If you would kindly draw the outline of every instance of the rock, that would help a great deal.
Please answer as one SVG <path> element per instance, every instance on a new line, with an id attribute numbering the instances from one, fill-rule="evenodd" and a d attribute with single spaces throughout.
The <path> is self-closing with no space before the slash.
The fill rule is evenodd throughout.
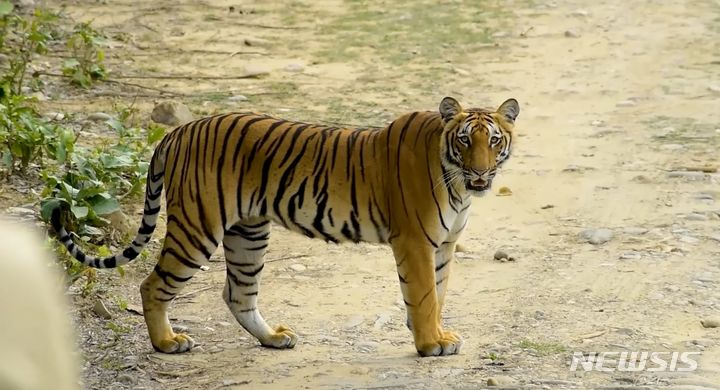
<path id="1" fill-rule="evenodd" d="M 690 236 L 681 236 L 678 240 L 683 243 L 691 244 L 695 244 L 699 242 L 700 240 L 697 238 Z"/>
<path id="2" fill-rule="evenodd" d="M 685 148 L 685 146 L 680 144 L 664 144 L 660 146 L 661 151 L 662 150 L 669 151 L 673 151 L 680 150 Z"/>
<path id="3" fill-rule="evenodd" d="M 708 90 L 711 90 L 709 91 L 720 93 L 720 84 L 711 84 L 708 86 Z"/>
<path id="4" fill-rule="evenodd" d="M 708 235 L 708 238 L 716 241 L 720 242 L 720 234 L 711 234 L 713 235 Z"/>
<path id="5" fill-rule="evenodd" d="M 302 272 L 306 270 L 306 268 L 304 265 L 300 264 L 293 264 L 289 266 L 290 269 L 296 272 Z"/>
<path id="6" fill-rule="evenodd" d="M 228 327 L 233 325 L 229 322 L 225 321 L 219 321 L 218 320 L 217 325 L 223 327 Z"/>
<path id="7" fill-rule="evenodd" d="M 620 259 L 625 260 L 636 260 L 641 259 L 642 255 L 639 253 L 635 251 L 629 251 L 622 253 L 619 257 Z"/>
<path id="8" fill-rule="evenodd" d="M 248 76 L 257 77 L 266 75 L 270 73 L 268 69 L 265 67 L 261 65 L 251 64 L 249 64 L 245 66 L 245 75 Z"/>
<path id="9" fill-rule="evenodd" d="M 564 36 L 568 38 L 579 38 L 580 36 L 580 34 L 574 30 L 567 30 L 564 32 Z"/>
<path id="10" fill-rule="evenodd" d="M 98 112 L 88 115 L 87 119 L 93 121 L 100 122 L 104 122 L 112 119 L 114 118 L 110 115 L 102 112 Z"/>
<path id="11" fill-rule="evenodd" d="M 501 262 L 510 261 L 515 261 L 515 258 L 507 254 L 507 253 L 502 250 L 497 250 L 493 256 L 494 260 L 501 261 Z"/>
<path id="12" fill-rule="evenodd" d="M 47 96 L 41 92 L 37 91 L 39 92 L 34 92 L 29 94 L 28 96 L 32 98 L 34 98 L 38 101 L 46 101 L 50 99 Z"/>
<path id="13" fill-rule="evenodd" d="M 42 114 L 42 118 L 43 117 L 51 121 L 62 121 L 65 117 L 66 116 L 62 113 L 56 112 L 47 112 Z"/>
<path id="14" fill-rule="evenodd" d="M 698 171 L 671 171 L 666 175 L 670 178 L 682 178 L 690 180 L 703 180 L 706 176 L 704 172 Z"/>
<path id="15" fill-rule="evenodd" d="M 176 126 L 193 121 L 193 116 L 189 109 L 184 104 L 173 101 L 165 101 L 157 104 L 154 108 L 151 114 L 151 118 L 154 122 L 164 124 L 170 126 Z"/>
<path id="16" fill-rule="evenodd" d="M 137 383 L 137 377 L 129 374 L 119 374 L 116 379 L 119 382 L 126 385 L 130 385 L 131 387 Z"/>
<path id="17" fill-rule="evenodd" d="M 701 325 L 705 328 L 716 328 L 720 327 L 720 318 L 718 318 L 712 317 L 714 318 L 709 318 L 701 320 Z"/>
<path id="18" fill-rule="evenodd" d="M 614 235 L 612 230 L 604 228 L 597 229 L 587 229 L 582 231 L 579 235 L 580 239 L 591 244 L 596 245 L 604 244 L 612 239 Z"/>
<path id="19" fill-rule="evenodd" d="M 498 191 L 497 196 L 508 196 L 512 195 L 512 192 L 508 187 L 504 186 L 502 187 L 500 187 Z"/>
<path id="20" fill-rule="evenodd" d="M 640 183 L 643 184 L 648 184 L 652 183 L 652 180 L 646 176 L 642 175 L 638 175 L 630 179 L 634 182 Z"/>
<path id="21" fill-rule="evenodd" d="M 632 107 L 636 106 L 636 102 L 635 102 L 631 100 L 626 100 L 616 103 L 616 107 Z"/>
<path id="22" fill-rule="evenodd" d="M 491 35 L 493 39 L 494 38 L 503 38 L 508 36 L 510 34 L 507 32 L 503 31 L 500 31 L 496 32 Z"/>
<path id="23" fill-rule="evenodd" d="M 29 209 L 30 208 L 18 207 L 8 207 L 6 210 L 7 213 L 10 214 L 27 216 L 31 217 L 36 215 L 35 210 Z"/>
<path id="24" fill-rule="evenodd" d="M 709 217 L 706 215 L 694 212 L 685 216 L 686 221 L 687 220 L 694 221 L 708 221 Z"/>
<path id="25" fill-rule="evenodd" d="M 119 232 L 124 235 L 128 235 L 133 233 L 134 227 L 133 222 L 120 210 L 113 212 L 105 217 L 110 221 L 112 227 Z"/>
<path id="26" fill-rule="evenodd" d="M 695 197 L 695 199 L 700 200 L 714 201 L 715 199 L 713 194 L 709 193 L 698 193 Z"/>
<path id="27" fill-rule="evenodd" d="M 708 272 L 704 272 L 696 277 L 695 279 L 704 283 L 715 283 L 716 279 L 712 273 Z"/>
<path id="28" fill-rule="evenodd" d="M 572 11 L 570 15 L 572 16 L 579 17 L 586 17 L 590 14 L 589 13 L 587 10 L 579 9 L 579 10 Z"/>
<path id="29" fill-rule="evenodd" d="M 513 378 L 506 376 L 502 375 L 498 375 L 493 377 L 488 378 L 487 383 L 488 386 L 510 386 L 516 383 L 516 382 Z"/>
<path id="30" fill-rule="evenodd" d="M 380 329 L 386 325 L 387 323 L 391 321 L 391 317 L 389 314 L 383 313 L 378 315 L 376 320 L 373 326 L 376 329 Z"/>
<path id="31" fill-rule="evenodd" d="M 263 47 L 271 46 L 271 41 L 266 39 L 259 38 L 253 37 L 249 37 L 244 39 L 244 43 L 246 46 L 250 46 Z"/>
<path id="32" fill-rule="evenodd" d="M 469 76 L 471 73 L 468 71 L 467 70 L 455 67 L 452 67 L 452 71 L 457 74 L 461 76 Z"/>
<path id="33" fill-rule="evenodd" d="M 303 64 L 297 63 L 291 63 L 284 67 L 284 71 L 292 72 L 296 73 L 303 72 L 305 68 Z"/>
<path id="34" fill-rule="evenodd" d="M 93 307 L 93 310 L 95 314 L 102 318 L 106 319 L 110 319 L 113 317 L 109 310 L 107 308 L 103 301 L 101 299 L 97 299 Z"/>
<path id="35" fill-rule="evenodd" d="M 534 314 L 534 318 L 537 320 L 541 320 L 545 319 L 545 315 L 544 311 L 540 310 L 536 310 Z"/>
<path id="36" fill-rule="evenodd" d="M 606 123 L 604 121 L 600 120 L 594 120 L 591 122 L 591 126 L 598 127 L 602 126 Z"/>
<path id="37" fill-rule="evenodd" d="M 358 326 L 364 322 L 364 316 L 357 314 L 359 315 L 355 315 L 350 318 L 343 324 L 343 328 L 346 330 L 350 330 Z"/>
<path id="38" fill-rule="evenodd" d="M 172 324 L 172 330 L 177 333 L 188 333 L 191 331 L 190 330 L 189 326 L 183 324 L 175 323 L 177 324 Z"/>
<path id="39" fill-rule="evenodd" d="M 642 235 L 648 232 L 648 229 L 640 227 L 627 227 L 622 229 L 624 234 L 633 235 Z"/>
<path id="40" fill-rule="evenodd" d="M 247 101 L 248 99 L 246 96 L 238 94 L 239 95 L 234 95 L 228 98 L 229 101 Z"/>
<path id="41" fill-rule="evenodd" d="M 362 353 L 370 353 L 377 352 L 378 347 L 379 343 L 372 341 L 363 341 L 355 344 L 356 348 Z"/>

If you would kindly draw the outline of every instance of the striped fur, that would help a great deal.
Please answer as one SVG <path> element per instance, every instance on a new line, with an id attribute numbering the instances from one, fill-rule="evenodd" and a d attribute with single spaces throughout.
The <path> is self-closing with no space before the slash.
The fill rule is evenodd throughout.
<path id="1" fill-rule="evenodd" d="M 350 129 L 287 121 L 252 113 L 234 113 L 209 117 L 183 125 L 167 135 L 156 148 L 149 169 L 143 218 L 135 240 L 121 254 L 101 259 L 82 254 L 60 222 L 58 213 L 53 213 L 52 225 L 71 254 L 89 267 L 110 268 L 132 261 L 147 243 L 155 227 L 160 207 L 160 195 L 166 183 L 167 231 L 159 261 L 141 287 L 145 317 L 153 347 L 167 353 L 188 351 L 194 343 L 187 335 L 173 333 L 167 319 L 167 305 L 222 242 L 227 262 L 227 278 L 223 297 L 241 325 L 267 347 L 292 348 L 298 337 L 286 326 L 269 327 L 256 306 L 263 261 L 272 222 L 312 238 L 333 242 L 373 242 L 390 244 L 395 255 L 398 274 L 416 347 L 421 356 L 457 354 L 462 340 L 452 332 L 441 329 L 441 312 L 456 241 L 466 225 L 471 195 L 480 195 L 489 189 L 498 167 L 510 156 L 513 124 L 520 108 L 512 98 L 495 110 L 476 109 L 464 110 L 454 98 L 444 98 L 438 112 L 413 112 L 400 117 L 385 128 Z"/>

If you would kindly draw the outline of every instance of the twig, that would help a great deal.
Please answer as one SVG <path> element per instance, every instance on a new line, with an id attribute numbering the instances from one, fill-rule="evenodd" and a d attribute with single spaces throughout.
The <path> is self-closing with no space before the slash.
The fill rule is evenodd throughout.
<path id="1" fill-rule="evenodd" d="M 196 368 L 194 369 L 188 369 L 190 370 L 172 372 L 168 371 L 154 371 L 154 373 L 166 376 L 177 377 L 185 377 L 200 373 L 205 369 L 201 368 Z"/>
<path id="2" fill-rule="evenodd" d="M 142 89 L 150 90 L 158 92 L 177 96 L 181 96 L 183 95 L 174 92 L 152 87 L 145 86 L 140 84 L 132 83 L 118 80 L 110 79 L 102 79 L 97 81 L 113 84 L 123 85 L 130 86 Z M 68 75 L 46 72 L 39 72 L 36 74 L 45 76 L 65 78 L 69 78 L 72 76 L 66 76 Z"/>
<path id="3" fill-rule="evenodd" d="M 293 259 L 309 257 L 308 255 L 302 254 L 300 255 L 293 255 L 285 256 L 273 259 L 266 260 L 265 263 L 275 262 L 280 261 Z"/>
<path id="4" fill-rule="evenodd" d="M 214 287 L 212 286 L 207 286 L 197 290 L 182 294 L 179 295 L 175 298 L 178 299 L 182 299 L 187 298 L 199 293 L 210 289 Z"/>
<path id="5" fill-rule="evenodd" d="M 114 75 L 114 79 L 158 79 L 163 80 L 167 79 L 174 80 L 232 80 L 237 79 L 258 78 L 266 73 L 249 73 L 244 75 L 234 76 L 211 76 L 201 75 L 197 76 L 187 75 Z"/>
<path id="6" fill-rule="evenodd" d="M 249 27 L 261 28 L 272 29 L 278 29 L 291 30 L 306 29 L 306 27 L 286 26 L 276 26 L 260 24 L 244 23 L 236 23 L 234 24 L 238 26 Z"/>

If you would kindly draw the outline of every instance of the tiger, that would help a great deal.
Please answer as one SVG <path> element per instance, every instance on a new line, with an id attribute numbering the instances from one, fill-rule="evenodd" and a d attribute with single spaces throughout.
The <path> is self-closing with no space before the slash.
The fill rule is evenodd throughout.
<path id="1" fill-rule="evenodd" d="M 165 186 L 166 233 L 156 266 L 140 287 L 144 317 L 152 346 L 161 353 L 179 353 L 189 351 L 196 344 L 188 334 L 174 332 L 168 320 L 168 306 L 197 271 L 206 267 L 209 259 L 222 242 L 226 263 L 226 278 L 222 297 L 239 324 L 265 347 L 294 348 L 299 337 L 286 325 L 269 326 L 258 309 L 259 284 L 269 237 L 271 222 L 303 235 L 333 243 L 362 242 L 389 244 L 394 257 L 409 328 L 419 356 L 441 356 L 457 354 L 462 346 L 461 336 L 442 327 L 442 312 L 457 241 L 466 226 L 472 198 L 487 193 L 500 166 L 510 158 L 514 125 L 520 109 L 516 99 L 508 99 L 496 109 L 464 109 L 455 98 L 444 97 L 437 111 L 418 111 L 404 114 L 383 128 L 353 128 L 319 125 L 285 120 L 262 114 L 245 112 L 214 115 L 187 123 L 166 134 L 153 151 L 147 176 L 143 216 L 135 239 L 120 253 L 103 259 L 84 254 L 64 227 L 59 207 L 52 212 L 51 224 L 60 240 L 75 259 L 92 268 L 113 268 L 134 260 L 152 237 L 160 211 L 162 190 Z"/>

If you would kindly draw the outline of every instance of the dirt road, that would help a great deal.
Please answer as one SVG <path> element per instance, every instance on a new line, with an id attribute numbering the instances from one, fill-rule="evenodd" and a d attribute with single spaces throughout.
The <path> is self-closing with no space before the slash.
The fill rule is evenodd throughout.
<path id="1" fill-rule="evenodd" d="M 168 74 L 228 76 L 267 71 L 263 78 L 228 80 L 141 80 L 147 85 L 188 95 L 177 97 L 198 114 L 235 110 L 263 111 L 291 119 L 378 126 L 407 111 L 434 109 L 442 97 L 451 94 L 467 105 L 495 106 L 510 96 L 520 100 L 519 137 L 513 156 L 494 186 L 511 188 L 512 196 L 491 194 L 473 203 L 471 221 L 463 239 L 470 252 L 461 254 L 453 269 L 446 306 L 446 325 L 465 338 L 460 356 L 421 359 L 415 355 L 389 247 L 370 245 L 331 245 L 274 229 L 263 280 L 260 305 L 270 323 L 289 323 L 302 337 L 295 350 L 264 350 L 236 324 L 220 297 L 225 271 L 220 258 L 193 280 L 171 309 L 177 325 L 185 326 L 202 346 L 190 353 L 173 357 L 152 352 L 141 317 L 115 307 L 117 299 L 139 306 L 138 284 L 153 264 L 153 258 L 128 267 L 125 278 L 109 273 L 96 295 L 111 303 L 116 329 L 91 313 L 92 300 L 75 299 L 86 363 L 86 388 L 206 389 L 355 388 L 479 388 L 490 382 L 506 386 L 554 388 L 631 387 L 715 388 L 720 385 L 720 329 L 704 328 L 700 321 L 720 314 L 720 173 L 691 171 L 720 165 L 720 2 L 554 1 L 473 2 L 469 1 L 407 2 L 402 5 L 376 0 L 357 2 L 322 1 L 252 2 L 188 2 L 78 1 L 67 4 L 66 13 L 115 34 L 108 67 L 117 74 Z M 574 352 L 632 351 L 701 352 L 695 372 L 600 372 L 570 371 Z M 84 99 L 53 100 L 48 105 L 71 111 L 92 112 L 109 106 L 110 98 Z M 606 228 L 613 234 L 606 243 L 593 245 L 580 238 L 582 230 Z M 514 263 L 493 261 L 493 253 L 501 248 L 517 259 Z M 148 113 L 153 99 L 139 98 L 138 105 Z"/>

